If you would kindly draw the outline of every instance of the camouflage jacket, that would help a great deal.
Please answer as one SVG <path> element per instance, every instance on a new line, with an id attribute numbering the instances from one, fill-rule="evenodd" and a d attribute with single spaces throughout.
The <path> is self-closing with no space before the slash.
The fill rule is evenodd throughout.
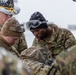
<path id="1" fill-rule="evenodd" d="M 21 52 L 21 55 L 22 59 L 29 59 L 40 62 L 45 64 L 48 60 L 52 58 L 51 55 L 51 53 L 49 52 L 50 51 L 44 48 L 38 48 L 34 46 L 33 46 L 29 48 L 24 50 L 24 51 Z"/>
<path id="2" fill-rule="evenodd" d="M 31 70 L 33 75 L 52 75 L 50 74 L 49 73 L 49 72 L 51 68 L 50 66 L 44 64 L 37 61 L 32 60 L 28 59 L 24 59 L 23 62 L 24 65 L 29 66 L 29 67 Z M 53 68 L 53 70 L 54 70 L 54 69 Z M 53 73 L 53 72 L 52 71 L 52 73 Z"/>
<path id="3" fill-rule="evenodd" d="M 76 75 L 76 45 L 73 46 L 67 49 L 67 51 L 64 51 L 57 56 L 56 59 L 57 63 L 60 68 L 60 71 L 61 75 Z M 57 73 L 56 75 L 58 75 Z"/>
<path id="4" fill-rule="evenodd" d="M 38 56 L 42 61 L 43 59 L 40 54 L 39 57 L 36 52 L 38 51 L 34 51 L 37 49 L 33 48 L 31 50 L 33 51 L 29 51 L 32 53 L 29 53 L 26 49 L 25 52 L 21 52 L 24 54 L 22 55 L 28 54 L 24 57 L 26 58 L 23 58 L 23 60 L 24 64 L 25 64 L 31 68 L 29 69 L 31 69 L 33 74 L 36 75 L 76 75 L 76 45 L 73 46 L 62 52 L 56 57 L 56 60 L 51 61 L 53 62 L 49 61 L 48 60 L 49 64 L 47 62 L 47 64 L 42 62 L 41 60 L 40 62 L 36 56 Z"/>
<path id="5" fill-rule="evenodd" d="M 51 74 L 55 73 L 56 69 L 57 66 L 53 65 L 55 64 L 55 60 L 53 59 L 49 59 L 51 60 L 47 59 L 51 57 L 50 56 L 48 57 L 46 56 L 50 54 L 46 54 L 47 50 L 48 49 L 41 48 L 31 47 L 21 52 L 21 55 L 24 65 L 29 66 L 33 74 L 34 75 L 53 75 Z M 58 71 L 58 69 L 56 70 Z M 59 72 L 59 73 L 60 73 L 61 72 Z M 57 72 L 57 73 L 58 73 L 58 72 Z"/>
<path id="6" fill-rule="evenodd" d="M 17 51 L 15 47 L 11 47 L 2 37 L 1 35 L 0 38 L 0 47 L 2 47 L 11 52 L 16 56 L 20 57 L 20 55 L 18 51 Z"/>
<path id="7" fill-rule="evenodd" d="M 51 27 L 52 31 L 52 34 L 49 35 L 49 37 L 47 37 L 43 40 L 38 41 L 38 40 L 36 37 L 33 42 L 33 46 L 39 47 L 43 47 L 48 49 L 51 53 L 52 57 L 55 58 L 56 56 L 57 55 L 64 50 L 65 50 L 70 47 L 76 44 L 76 41 L 73 35 L 69 30 L 61 28 L 59 28 L 54 24 L 50 24 L 47 26 Z"/>
<path id="8" fill-rule="evenodd" d="M 16 42 L 14 45 L 14 46 L 18 51 L 19 53 L 25 49 L 27 49 L 27 44 L 24 33 Z"/>

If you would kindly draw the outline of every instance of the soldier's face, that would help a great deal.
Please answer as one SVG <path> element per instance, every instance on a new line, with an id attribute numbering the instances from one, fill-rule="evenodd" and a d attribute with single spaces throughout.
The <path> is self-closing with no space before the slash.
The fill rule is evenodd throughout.
<path id="1" fill-rule="evenodd" d="M 9 45 L 11 45 L 15 44 L 16 40 L 18 40 L 19 37 L 13 37 L 5 36 L 3 37 Z"/>
<path id="2" fill-rule="evenodd" d="M 1 25 L 4 24 L 5 21 L 11 17 L 13 16 L 5 14 L 1 12 L 0 13 L 0 23 Z"/>
<path id="3" fill-rule="evenodd" d="M 47 32 L 48 31 L 44 28 L 40 29 L 32 29 L 31 31 L 37 39 L 42 40 L 46 37 Z"/>

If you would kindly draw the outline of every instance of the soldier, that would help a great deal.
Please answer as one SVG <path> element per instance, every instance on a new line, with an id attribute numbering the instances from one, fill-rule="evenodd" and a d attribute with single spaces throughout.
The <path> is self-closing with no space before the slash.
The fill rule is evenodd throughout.
<path id="1" fill-rule="evenodd" d="M 45 55 L 48 54 L 48 58 L 50 58 L 52 56 L 54 58 L 61 52 L 64 50 L 65 50 L 70 47 L 76 44 L 75 38 L 72 33 L 68 30 L 63 28 L 59 28 L 57 25 L 53 24 L 48 24 L 46 19 L 44 17 L 40 12 L 36 12 L 32 14 L 30 19 L 26 24 L 27 28 L 32 32 L 35 37 L 33 44 L 33 46 L 39 47 L 43 47 L 49 50 L 45 52 L 44 51 Z"/>
<path id="2" fill-rule="evenodd" d="M 25 30 L 24 31 L 23 25 L 18 22 L 15 17 L 12 17 L 8 19 L 4 24 L 1 29 L 0 38 L 0 47 L 3 47 L 8 50 L 14 53 L 15 55 L 20 56 L 19 52 L 13 47 L 11 47 L 15 42 L 17 40 L 20 38 Z"/>
<path id="3" fill-rule="evenodd" d="M 0 0 L 0 31 L 5 21 L 14 15 L 18 14 L 20 12 L 20 8 L 19 7 L 15 7 L 14 4 L 13 0 Z M 27 48 L 27 45 L 24 33 L 18 40 L 15 44 L 14 46 L 18 51 L 19 53 L 23 50 Z"/>
<path id="4" fill-rule="evenodd" d="M 15 57 L 9 52 L 5 50 L 5 49 L 0 47 L 0 75 L 32 75 L 28 67 L 23 67 L 21 60 Z"/>

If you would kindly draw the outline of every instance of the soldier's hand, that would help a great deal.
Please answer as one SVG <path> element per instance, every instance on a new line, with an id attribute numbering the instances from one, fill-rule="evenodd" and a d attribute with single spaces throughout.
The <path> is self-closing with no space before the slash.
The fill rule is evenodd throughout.
<path id="1" fill-rule="evenodd" d="M 45 64 L 51 66 L 54 62 L 56 60 L 52 59 L 50 59 L 46 61 Z"/>

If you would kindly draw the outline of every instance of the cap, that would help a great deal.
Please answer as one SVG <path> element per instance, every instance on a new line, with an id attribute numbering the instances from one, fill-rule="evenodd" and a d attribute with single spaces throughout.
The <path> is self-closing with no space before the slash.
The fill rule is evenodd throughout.
<path id="1" fill-rule="evenodd" d="M 19 13 L 20 12 L 20 8 L 19 7 L 15 7 L 14 5 L 14 1 L 12 0 L 0 0 L 0 11 L 6 14 L 10 15 L 14 15 Z"/>
<path id="2" fill-rule="evenodd" d="M 13 18 L 10 18 L 6 21 L 1 29 L 1 34 L 6 36 L 19 37 L 20 37 L 25 30 L 24 27 L 24 25 L 19 23 L 18 20 L 17 21 L 15 17 L 11 17 Z"/>
<path id="3" fill-rule="evenodd" d="M 30 19 L 26 24 L 27 28 L 31 30 L 32 29 L 45 28 L 49 27 L 47 26 L 47 22 L 48 22 L 41 13 L 37 11 L 38 12 L 34 12 L 31 16 Z"/>
<path id="4" fill-rule="evenodd" d="M 42 22 L 42 21 L 46 21 L 45 17 L 39 12 L 37 12 L 39 11 L 35 12 L 31 15 L 30 20 L 38 20 Z"/>

